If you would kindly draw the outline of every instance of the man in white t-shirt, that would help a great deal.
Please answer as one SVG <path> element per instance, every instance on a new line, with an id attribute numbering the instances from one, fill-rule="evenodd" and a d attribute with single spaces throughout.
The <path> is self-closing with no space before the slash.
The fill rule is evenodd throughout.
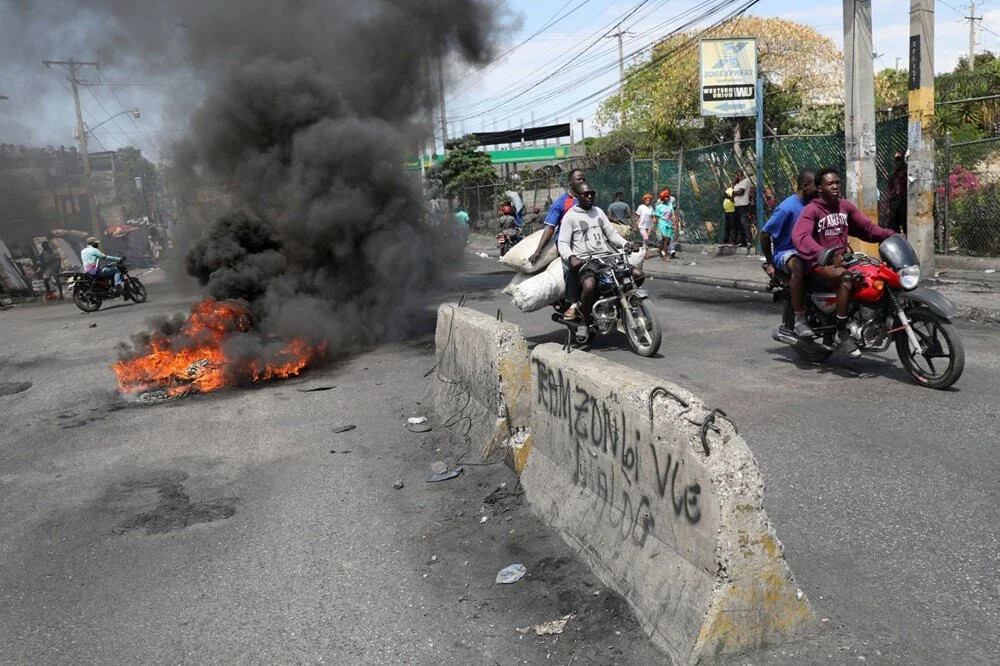
<path id="1" fill-rule="evenodd" d="M 643 239 L 643 247 L 647 246 L 653 223 L 652 195 L 648 193 L 643 195 L 642 200 L 642 204 L 637 207 L 634 212 L 637 227 Z"/>
<path id="2" fill-rule="evenodd" d="M 754 188 L 752 181 L 745 173 L 740 171 L 734 179 L 733 192 L 733 201 L 735 205 L 738 224 L 738 230 L 740 238 L 739 246 L 744 247 L 749 247 L 751 243 L 751 238 L 749 222 L 750 193 Z"/>

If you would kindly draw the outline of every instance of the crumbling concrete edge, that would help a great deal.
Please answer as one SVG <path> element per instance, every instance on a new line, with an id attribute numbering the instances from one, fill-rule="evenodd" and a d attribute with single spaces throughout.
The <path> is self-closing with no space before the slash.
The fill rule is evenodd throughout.
<path id="1" fill-rule="evenodd" d="M 502 450 L 502 460 L 518 473 L 522 470 L 531 447 L 530 424 L 531 374 L 526 340 L 519 326 L 452 303 L 439 305 L 435 338 L 437 359 L 429 392 L 429 399 L 439 422 L 452 438 L 476 451 L 482 460 L 493 458 Z M 472 358 L 463 355 L 473 353 L 473 346 L 485 353 L 483 358 Z M 461 350 L 459 340 L 479 343 Z"/>

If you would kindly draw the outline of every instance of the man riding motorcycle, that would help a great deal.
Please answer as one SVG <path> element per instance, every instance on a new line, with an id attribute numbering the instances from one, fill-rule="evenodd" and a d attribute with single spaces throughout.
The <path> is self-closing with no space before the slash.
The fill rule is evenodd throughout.
<path id="1" fill-rule="evenodd" d="M 561 222 L 557 246 L 562 259 L 568 263 L 580 286 L 579 316 L 584 325 L 589 323 L 591 311 L 597 296 L 597 279 L 601 266 L 587 259 L 590 255 L 609 251 L 608 242 L 618 248 L 632 248 L 630 244 L 616 231 L 602 210 L 594 205 L 596 191 L 585 181 L 577 184 L 576 189 L 578 204 L 565 213 Z M 577 341 L 584 342 L 588 337 L 587 325 L 576 328 Z M 641 269 L 636 268 L 632 271 L 638 285 L 644 277 Z M 564 319 L 573 320 L 573 316 L 568 310 Z"/>
<path id="2" fill-rule="evenodd" d="M 87 244 L 81 252 L 81 259 L 84 271 L 85 272 L 96 277 L 102 277 L 113 276 L 115 286 L 121 284 L 121 273 L 115 266 L 100 266 L 100 262 L 103 258 L 106 261 L 122 261 L 121 257 L 105 254 L 100 248 L 100 242 L 98 238 L 92 236 L 87 238 Z"/>
<path id="3" fill-rule="evenodd" d="M 843 254 L 850 235 L 871 242 L 880 242 L 893 235 L 894 231 L 876 226 L 852 203 L 840 198 L 841 179 L 838 170 L 828 166 L 819 172 L 814 179 L 821 195 L 805 206 L 792 231 L 792 241 L 798 253 L 807 264 L 807 272 L 824 284 L 836 290 L 837 301 L 836 318 L 837 327 L 836 342 L 844 352 L 854 359 L 862 354 L 846 328 L 850 295 L 854 286 L 854 274 L 843 266 Z M 831 262 L 820 261 L 821 255 L 835 253 Z"/>
<path id="4" fill-rule="evenodd" d="M 815 183 L 815 172 L 809 168 L 800 172 L 797 181 L 797 191 L 779 204 L 761 230 L 761 246 L 766 260 L 765 269 L 768 275 L 774 275 L 775 270 L 790 275 L 790 298 L 794 314 L 794 332 L 799 338 L 810 339 L 814 337 L 814 333 L 806 321 L 805 293 L 805 281 L 806 265 L 796 252 L 791 236 L 794 225 L 805 207 L 817 194 Z"/>

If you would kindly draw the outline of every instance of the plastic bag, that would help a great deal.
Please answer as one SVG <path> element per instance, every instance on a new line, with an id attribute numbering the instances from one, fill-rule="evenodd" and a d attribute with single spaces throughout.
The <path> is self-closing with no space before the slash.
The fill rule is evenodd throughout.
<path id="1" fill-rule="evenodd" d="M 498 262 L 516 271 L 529 274 L 537 273 L 545 268 L 558 257 L 558 251 L 554 242 L 549 244 L 536 264 L 531 264 L 529 257 L 537 250 L 538 244 L 544 232 L 544 228 L 528 236 L 508 251 Z"/>
<path id="2" fill-rule="evenodd" d="M 562 260 L 551 261 L 545 271 L 524 280 L 514 287 L 512 297 L 513 304 L 524 312 L 532 312 L 540 309 L 562 297 L 565 291 L 565 280 Z"/>

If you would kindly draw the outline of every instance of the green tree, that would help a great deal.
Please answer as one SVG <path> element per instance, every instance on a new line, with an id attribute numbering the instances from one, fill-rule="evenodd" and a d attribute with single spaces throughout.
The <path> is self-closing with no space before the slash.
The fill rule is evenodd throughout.
<path id="1" fill-rule="evenodd" d="M 641 153 L 716 142 L 753 134 L 754 119 L 728 119 L 706 118 L 703 129 L 682 122 L 700 115 L 698 70 L 697 31 L 672 35 L 654 46 L 650 57 L 638 61 L 630 67 L 624 93 L 625 131 L 613 130 L 601 144 L 630 143 Z M 781 134 L 795 126 L 794 117 L 804 109 L 841 104 L 843 95 L 842 56 L 832 41 L 807 26 L 777 18 L 742 17 L 705 32 L 705 37 L 756 36 L 758 41 L 758 59 L 760 72 L 765 79 L 765 123 Z M 597 120 L 606 127 L 618 128 L 623 105 L 617 92 L 604 100 L 597 113 Z M 827 117 L 822 115 L 814 119 L 814 125 Z"/>
<path id="2" fill-rule="evenodd" d="M 902 70 L 888 69 L 883 69 L 874 76 L 875 109 L 905 106 L 908 100 L 908 73 Z"/>
<path id="3" fill-rule="evenodd" d="M 114 180 L 118 203 L 123 206 L 125 219 L 136 219 L 149 213 L 147 194 L 155 189 L 157 182 L 157 173 L 154 165 L 142 155 L 141 151 L 133 147 L 124 147 L 116 151 L 114 161 Z M 135 180 L 137 177 L 141 178 L 142 189 L 137 188 Z"/>
<path id="4" fill-rule="evenodd" d="M 465 188 L 493 183 L 497 177 L 489 155 L 477 149 L 481 146 L 471 135 L 449 141 L 446 147 L 448 152 L 443 160 L 432 165 L 426 175 L 431 196 L 453 198 L 462 194 Z"/>

